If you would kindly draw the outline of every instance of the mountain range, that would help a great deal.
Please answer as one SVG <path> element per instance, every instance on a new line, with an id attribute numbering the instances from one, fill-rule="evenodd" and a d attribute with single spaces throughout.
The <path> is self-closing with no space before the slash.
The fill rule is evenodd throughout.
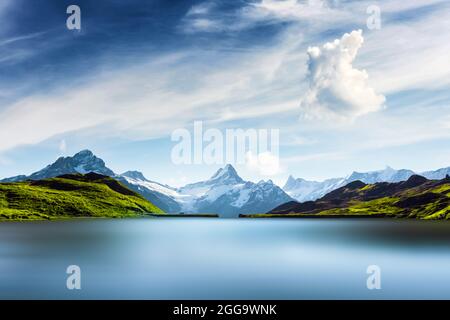
<path id="1" fill-rule="evenodd" d="M 294 200 L 270 180 L 256 183 L 245 181 L 239 176 L 233 166 L 227 165 L 216 172 L 210 179 L 187 185 L 180 188 L 175 188 L 147 179 L 140 171 L 130 171 L 120 174 L 116 174 L 108 168 L 103 160 L 97 157 L 90 150 L 83 150 L 71 157 L 60 157 L 52 164 L 28 176 L 22 175 L 2 180 L 0 182 L 16 182 L 28 180 L 38 180 L 56 177 L 67 174 L 84 174 L 91 172 L 111 177 L 119 181 L 132 190 L 138 193 L 165 212 L 170 213 L 216 213 L 223 217 L 237 217 L 242 213 L 255 213 L 266 212 L 280 205 L 280 204 Z"/>
<path id="2" fill-rule="evenodd" d="M 411 170 L 404 169 L 396 170 L 390 167 L 387 167 L 383 170 L 373 171 L 364 173 L 358 172 L 352 172 L 349 176 L 342 178 L 338 178 L 328 179 L 322 182 L 305 180 L 300 178 L 289 177 L 283 189 L 287 194 L 299 202 L 312 201 L 319 199 L 330 192 L 355 181 L 360 181 L 368 184 L 372 184 L 380 182 L 387 182 L 394 183 L 408 180 L 412 175 L 420 175 L 431 180 L 438 180 L 443 179 L 450 174 L 450 167 L 439 169 L 435 171 L 430 171 L 418 173 Z"/>
<path id="3" fill-rule="evenodd" d="M 294 200 L 271 181 L 262 181 L 255 183 L 248 181 L 244 181 L 237 173 L 233 166 L 227 165 L 218 170 L 210 179 L 186 185 L 180 188 L 174 188 L 145 178 L 143 174 L 137 171 L 126 172 L 115 177 L 120 181 L 133 190 L 139 193 L 166 212 L 173 213 L 216 213 L 223 217 L 229 218 L 236 217 L 243 213 L 253 213 L 266 212 L 283 203 Z"/>
<path id="4" fill-rule="evenodd" d="M 335 216 L 342 217 L 371 216 L 405 218 L 434 219 L 450 219 L 450 175 L 440 180 L 430 180 L 420 175 L 412 175 L 405 181 L 391 183 L 387 182 L 379 182 L 367 184 L 359 180 L 354 181 L 329 193 L 315 201 L 308 201 L 301 203 L 293 201 L 284 204 L 272 210 L 264 216 L 307 217 Z"/>
<path id="5" fill-rule="evenodd" d="M 119 181 L 130 189 L 138 193 L 165 212 L 170 213 L 216 213 L 223 217 L 236 217 L 242 214 L 265 213 L 285 203 L 313 201 L 321 198 L 331 192 L 347 185 L 355 181 L 360 181 L 366 184 L 372 184 L 382 182 L 396 183 L 407 180 L 417 173 L 407 169 L 396 170 L 389 167 L 383 170 L 362 173 L 357 171 L 344 178 L 333 178 L 321 182 L 315 181 L 310 181 L 290 176 L 282 189 L 270 180 L 256 183 L 243 180 L 238 174 L 233 166 L 228 164 L 213 174 L 210 179 L 186 185 L 180 188 L 176 188 L 148 179 L 139 171 L 128 171 L 121 174 L 117 174 L 107 167 L 104 161 L 96 156 L 90 150 L 83 150 L 71 157 L 60 157 L 55 162 L 28 176 L 22 175 L 1 180 L 0 182 L 12 182 L 47 179 L 67 174 L 85 174 L 91 172 L 111 177 Z M 445 178 L 450 172 L 450 167 L 421 173 L 424 177 L 435 180 Z"/>

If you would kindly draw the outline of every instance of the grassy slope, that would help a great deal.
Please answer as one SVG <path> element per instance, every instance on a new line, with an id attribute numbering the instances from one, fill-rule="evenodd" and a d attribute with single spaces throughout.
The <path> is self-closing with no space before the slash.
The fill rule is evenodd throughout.
<path id="1" fill-rule="evenodd" d="M 392 197 L 385 197 L 369 201 L 356 201 L 351 203 L 347 208 L 327 210 L 319 213 L 319 215 L 331 215 L 335 214 L 354 215 L 365 215 L 382 214 L 386 216 L 427 219 L 450 219 L 450 184 L 447 184 L 429 189 L 413 188 L 399 193 Z M 429 201 L 418 201 L 418 203 L 408 206 L 400 205 L 430 194 L 440 195 L 436 199 Z"/>
<path id="2" fill-rule="evenodd" d="M 350 200 L 344 207 L 338 208 L 333 208 L 313 213 L 307 213 L 271 214 L 248 215 L 247 217 L 306 217 L 310 216 L 319 217 L 348 216 L 379 216 L 403 218 L 434 219 L 450 219 L 450 183 L 443 183 L 438 185 L 430 183 L 398 192 L 391 196 L 370 200 Z M 363 196 L 372 189 L 375 185 L 367 185 L 355 191 L 360 195 Z"/>
<path id="3" fill-rule="evenodd" d="M 0 220 L 33 220 L 76 217 L 99 217 L 116 218 L 140 216 L 145 213 L 163 213 L 160 209 L 136 193 L 128 189 L 112 178 L 93 174 L 83 175 L 68 175 L 50 179 L 13 183 L 0 183 Z"/>

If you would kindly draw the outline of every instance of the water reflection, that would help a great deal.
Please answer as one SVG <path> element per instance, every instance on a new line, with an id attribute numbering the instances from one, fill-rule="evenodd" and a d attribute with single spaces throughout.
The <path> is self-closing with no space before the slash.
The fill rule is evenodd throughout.
<path id="1" fill-rule="evenodd" d="M 413 298 L 450 299 L 450 224 L 446 222 L 391 220 L 233 220 L 208 219 L 159 219 L 130 220 L 91 220 L 25 223 L 4 223 L 0 225 L 0 298 L 84 298 L 198 299 L 280 299 Z M 66 289 L 66 267 L 72 264 L 80 265 L 82 272 L 82 291 L 70 291 Z M 382 290 L 369 291 L 366 287 L 366 267 L 373 263 L 382 268 Z"/>

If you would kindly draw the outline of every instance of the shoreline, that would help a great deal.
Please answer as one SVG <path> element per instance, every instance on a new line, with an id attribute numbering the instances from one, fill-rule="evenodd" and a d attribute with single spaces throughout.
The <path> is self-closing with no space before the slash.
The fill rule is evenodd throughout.
<path id="1" fill-rule="evenodd" d="M 241 214 L 238 218 L 249 219 L 260 219 L 258 218 L 266 219 L 277 218 L 288 219 L 292 219 L 296 218 L 301 219 L 332 219 L 336 218 L 341 219 L 357 218 L 358 219 L 363 218 L 367 219 L 368 218 L 374 218 L 378 219 L 382 218 L 397 219 L 409 219 L 406 217 L 391 217 L 384 214 L 360 215 L 321 215 L 289 214 Z"/>
<path id="2" fill-rule="evenodd" d="M 220 218 L 219 214 L 165 214 L 161 215 L 153 214 L 147 214 L 147 216 L 162 218 L 206 218 Z"/>

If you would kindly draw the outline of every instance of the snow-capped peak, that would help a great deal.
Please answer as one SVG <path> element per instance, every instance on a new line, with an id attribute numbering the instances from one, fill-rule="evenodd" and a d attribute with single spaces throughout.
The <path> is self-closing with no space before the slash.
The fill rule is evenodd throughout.
<path id="1" fill-rule="evenodd" d="M 354 171 L 349 175 L 344 178 L 338 178 L 328 179 L 322 182 L 314 181 L 309 181 L 301 179 L 295 179 L 290 177 L 283 189 L 285 191 L 292 197 L 301 202 L 318 199 L 330 192 L 351 182 L 359 180 L 368 184 L 380 182 L 396 182 L 405 181 L 415 173 L 413 171 L 404 169 L 397 170 L 387 165 L 384 169 L 375 171 L 363 172 Z"/>
<path id="2" fill-rule="evenodd" d="M 283 188 L 285 190 L 289 190 L 297 188 L 299 184 L 304 180 L 300 178 L 297 179 L 295 178 L 291 175 L 290 174 Z"/>
<path id="3" fill-rule="evenodd" d="M 389 166 L 382 170 L 373 171 L 362 173 L 358 172 L 354 172 L 346 178 L 346 181 L 350 182 L 354 181 L 359 180 L 365 183 L 388 182 L 395 182 L 404 181 L 414 174 L 414 172 L 410 170 L 403 169 L 399 170 L 394 169 Z"/>
<path id="4" fill-rule="evenodd" d="M 285 186 L 288 185 L 294 184 L 296 180 L 292 175 L 289 175 L 289 176 L 286 182 Z"/>
<path id="5" fill-rule="evenodd" d="M 89 158 L 95 157 L 92 151 L 86 149 L 76 153 L 73 157 L 74 159 L 78 159 Z"/>
<path id="6" fill-rule="evenodd" d="M 262 180 L 258 181 L 257 185 L 273 185 L 273 181 L 270 179 L 266 181 L 264 180 Z"/>
<path id="7" fill-rule="evenodd" d="M 77 173 L 85 174 L 91 172 L 93 172 L 109 176 L 114 176 L 114 172 L 105 166 L 105 162 L 101 159 L 97 157 L 89 150 L 84 150 L 77 153 L 71 157 L 61 157 L 57 159 L 54 163 L 37 172 L 33 173 L 28 179 L 35 180 L 54 177 L 64 174 Z"/>
<path id="8" fill-rule="evenodd" d="M 240 178 L 235 169 L 232 165 L 228 164 L 226 166 L 218 170 L 209 180 L 209 182 L 219 182 L 227 184 L 234 183 L 243 183 L 244 181 Z"/>

